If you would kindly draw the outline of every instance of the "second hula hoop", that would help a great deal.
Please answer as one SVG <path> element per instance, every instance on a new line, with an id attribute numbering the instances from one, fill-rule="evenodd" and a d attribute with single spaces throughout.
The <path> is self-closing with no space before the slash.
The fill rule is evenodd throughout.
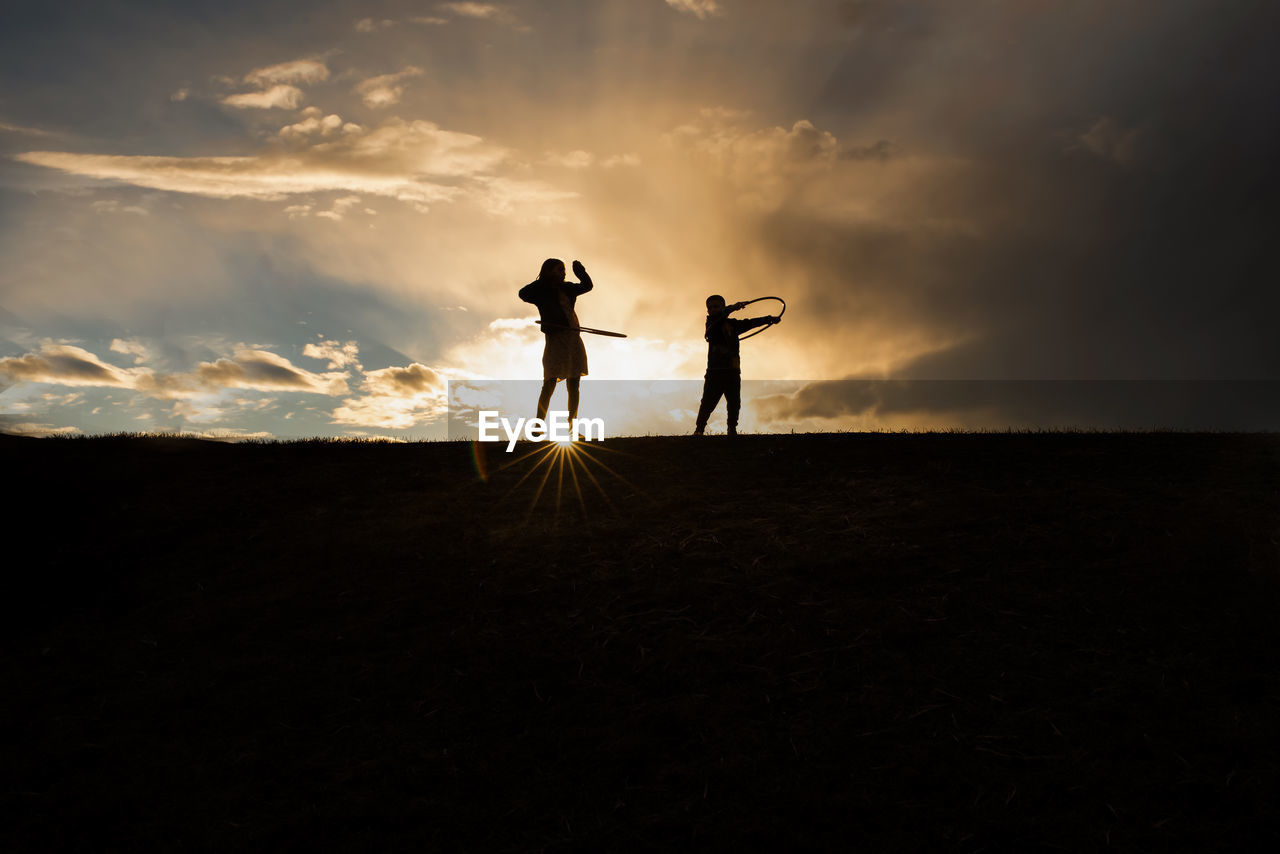
<path id="1" fill-rule="evenodd" d="M 786 309 L 786 302 L 781 297 L 773 296 L 764 296 L 744 302 L 746 305 L 765 300 L 776 300 L 782 304 L 782 310 L 778 312 L 777 317 L 781 318 Z M 746 340 L 767 330 L 774 324 L 769 324 L 753 331 L 746 335 L 740 337 L 739 340 Z"/>

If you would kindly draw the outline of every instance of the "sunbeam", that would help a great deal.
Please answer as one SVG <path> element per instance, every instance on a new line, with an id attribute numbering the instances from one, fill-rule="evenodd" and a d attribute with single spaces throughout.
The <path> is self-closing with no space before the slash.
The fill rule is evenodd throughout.
<path id="1" fill-rule="evenodd" d="M 601 456 L 608 453 L 619 454 L 623 452 L 596 444 L 569 441 L 539 444 L 499 467 L 494 474 L 518 466 L 526 461 L 530 463 L 501 497 L 502 502 L 512 499 L 526 482 L 533 484 L 524 513 L 524 521 L 528 522 L 534 515 L 545 493 L 550 504 L 553 525 L 558 523 L 565 506 L 564 497 L 567 488 L 571 489 L 584 519 L 588 514 L 587 496 L 583 483 L 584 476 L 612 513 L 617 514 L 618 509 L 604 481 L 611 479 L 635 494 L 642 494 L 636 485 L 601 460 Z"/>

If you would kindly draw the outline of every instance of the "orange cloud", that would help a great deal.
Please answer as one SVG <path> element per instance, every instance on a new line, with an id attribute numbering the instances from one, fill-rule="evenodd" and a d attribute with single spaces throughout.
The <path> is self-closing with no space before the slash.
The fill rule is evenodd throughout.
<path id="1" fill-rule="evenodd" d="M 328 67 L 321 61 L 309 59 L 300 59 L 256 69 L 248 73 L 244 78 L 245 82 L 264 87 L 279 83 L 296 84 L 309 84 L 326 80 L 329 76 Z"/>
<path id="2" fill-rule="evenodd" d="M 292 194 L 341 191 L 390 197 L 422 207 L 469 196 L 491 212 L 508 212 L 521 203 L 545 204 L 574 196 L 538 181 L 497 175 L 514 153 L 477 136 L 444 129 L 429 121 L 392 119 L 369 131 L 335 116 L 321 117 L 318 110 L 279 133 L 297 149 L 285 151 L 278 147 L 248 156 L 196 157 L 110 155 L 49 151 L 29 151 L 15 155 L 17 160 L 74 174 L 174 192 L 222 198 L 280 199 Z"/>
<path id="3" fill-rule="evenodd" d="M 365 80 L 356 86 L 354 91 L 361 96 L 366 106 L 375 108 L 391 106 L 399 102 L 403 94 L 403 81 L 411 77 L 420 76 L 424 73 L 422 69 L 414 66 L 409 66 L 398 72 L 377 76 Z"/>
<path id="4" fill-rule="evenodd" d="M 302 91 L 295 86 L 279 84 L 261 92 L 256 92 L 230 95 L 223 98 L 222 103 L 233 107 L 259 109 L 296 109 L 302 97 Z"/>
<path id="5" fill-rule="evenodd" d="M 447 381 L 440 373 L 422 364 L 414 363 L 403 367 L 392 367 L 366 372 L 361 386 L 362 396 L 345 400 L 331 415 L 331 423 L 392 429 L 405 429 L 435 420 L 447 412 Z"/>
<path id="6" fill-rule="evenodd" d="M 694 15 L 701 20 L 721 13 L 722 11 L 717 0 L 666 0 L 667 4 L 678 11 Z"/>

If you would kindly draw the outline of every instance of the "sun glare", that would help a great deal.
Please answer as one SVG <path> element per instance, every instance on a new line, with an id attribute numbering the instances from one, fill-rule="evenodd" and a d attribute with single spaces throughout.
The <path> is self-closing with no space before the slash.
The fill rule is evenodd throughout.
<path id="1" fill-rule="evenodd" d="M 603 503 L 616 512 L 616 508 L 606 484 L 624 487 L 631 493 L 637 488 L 602 460 L 606 455 L 624 453 L 594 443 L 566 441 L 549 441 L 541 443 L 500 467 L 498 471 L 531 463 L 503 496 L 503 502 L 516 495 L 526 483 L 534 485 L 523 519 L 527 522 L 538 512 L 550 511 L 553 524 L 558 523 L 560 515 L 566 504 L 575 504 L 584 516 L 588 515 L 588 504 Z"/>

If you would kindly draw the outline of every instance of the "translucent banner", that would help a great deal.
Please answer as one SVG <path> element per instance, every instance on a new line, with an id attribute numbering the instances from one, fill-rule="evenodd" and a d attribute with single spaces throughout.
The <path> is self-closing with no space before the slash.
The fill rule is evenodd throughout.
<path id="1" fill-rule="evenodd" d="M 740 402 L 737 429 L 741 432 L 781 432 L 935 430 L 1086 430 L 1280 431 L 1280 381 L 1106 381 L 862 380 L 848 379 L 823 381 L 745 380 L 736 387 Z M 577 416 L 598 437 L 692 434 L 707 385 L 704 380 L 584 380 L 580 383 Z M 454 440 L 479 440 L 483 424 L 491 441 L 496 432 L 503 441 L 518 424 L 522 432 L 537 415 L 542 381 L 467 380 L 448 383 L 447 435 Z M 730 378 L 710 390 L 719 397 L 707 420 L 706 433 L 725 432 L 735 385 Z M 550 395 L 548 422 L 558 419 L 570 428 L 568 387 L 562 380 Z"/>

